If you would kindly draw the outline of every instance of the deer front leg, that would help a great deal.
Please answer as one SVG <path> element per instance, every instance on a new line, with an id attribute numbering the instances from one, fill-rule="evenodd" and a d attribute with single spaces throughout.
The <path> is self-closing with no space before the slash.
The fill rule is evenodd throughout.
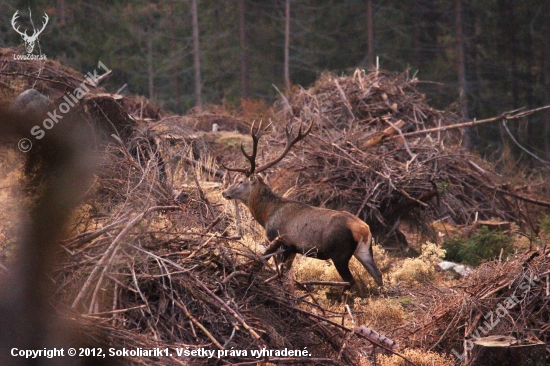
<path id="1" fill-rule="evenodd" d="M 263 257 L 265 257 L 274 253 L 281 247 L 284 243 L 283 239 L 279 236 L 278 236 L 273 240 L 272 240 L 266 250 L 263 255 Z M 270 257 L 266 258 L 267 259 Z"/>
<path id="2" fill-rule="evenodd" d="M 292 265 L 296 255 L 296 253 L 294 252 L 287 251 L 283 253 L 282 263 L 283 261 L 282 268 L 282 272 L 285 273 L 289 271 Z"/>
<path id="3" fill-rule="evenodd" d="M 253 265 L 254 270 L 259 270 L 267 260 L 273 256 L 275 255 L 275 254 L 283 244 L 284 242 L 281 237 L 277 236 L 275 239 L 270 242 L 266 250 L 260 258 L 262 260 L 258 261 L 255 261 L 254 267 Z"/>

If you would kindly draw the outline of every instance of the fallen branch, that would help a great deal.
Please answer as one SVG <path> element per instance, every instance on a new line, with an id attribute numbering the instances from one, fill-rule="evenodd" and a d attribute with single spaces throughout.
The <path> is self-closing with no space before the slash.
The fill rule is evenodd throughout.
<path id="1" fill-rule="evenodd" d="M 497 187 L 489 187 L 492 189 L 503 194 L 510 196 L 523 201 L 533 204 L 545 207 L 550 207 L 550 202 L 545 201 L 537 200 L 527 197 L 505 190 L 501 189 Z"/>
<path id="2" fill-rule="evenodd" d="M 333 286 L 348 286 L 349 282 L 326 281 L 311 281 L 299 282 L 295 280 L 295 282 L 300 283 L 298 284 L 306 286 L 309 285 L 314 285 Z"/>
<path id="3" fill-rule="evenodd" d="M 483 124 L 497 122 L 503 120 L 511 120 L 525 117 L 533 113 L 550 108 L 550 105 L 541 107 L 522 112 L 518 112 L 518 110 L 511 111 L 503 113 L 499 116 L 481 120 L 477 120 L 445 126 L 433 128 L 406 133 L 402 135 L 404 137 L 408 137 L 427 134 L 434 132 L 443 131 L 460 128 L 473 126 Z M 386 139 L 394 139 L 401 136 L 400 135 L 394 136 L 390 136 Z M 515 112 L 519 113 L 513 114 Z"/>
<path id="4" fill-rule="evenodd" d="M 397 346 L 396 342 L 377 332 L 363 325 L 362 325 L 358 327 L 357 331 L 370 339 L 380 343 L 382 343 L 389 347 L 393 349 L 397 348 Z"/>

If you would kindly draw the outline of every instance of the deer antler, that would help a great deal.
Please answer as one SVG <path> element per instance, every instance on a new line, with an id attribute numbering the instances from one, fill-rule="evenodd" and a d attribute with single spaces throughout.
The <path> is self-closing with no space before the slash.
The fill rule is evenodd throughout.
<path id="1" fill-rule="evenodd" d="M 301 123 L 297 136 L 293 139 L 291 139 L 292 131 L 292 127 L 288 128 L 290 124 L 285 127 L 285 131 L 287 138 L 287 143 L 285 148 L 281 154 L 275 159 L 271 161 L 256 169 L 256 173 L 259 173 L 273 166 L 283 159 L 290 150 L 296 143 L 304 138 L 309 134 L 312 129 L 313 125 L 313 119 L 306 131 L 302 134 L 302 127 Z"/>
<path id="2" fill-rule="evenodd" d="M 16 27 L 16 21 L 19 16 L 18 13 L 18 11 L 16 11 L 12 18 L 11 24 L 14 30 L 19 34 L 24 37 L 28 37 L 27 33 L 26 35 L 26 30 L 23 32 L 19 31 L 19 26 Z"/>
<path id="3" fill-rule="evenodd" d="M 259 173 L 273 166 L 283 159 L 293 146 L 309 134 L 313 126 L 313 121 L 312 121 L 305 132 L 302 132 L 302 127 L 301 124 L 297 136 L 292 139 L 292 127 L 286 126 L 285 130 L 287 138 L 287 143 L 285 148 L 281 154 L 275 159 L 267 163 L 260 167 L 256 168 L 256 164 L 255 160 L 257 153 L 258 142 L 260 138 L 271 124 L 264 129 L 261 128 L 261 121 L 256 133 L 254 133 L 254 122 L 252 125 L 251 130 L 251 134 L 253 142 L 252 151 L 250 155 L 246 153 L 241 142 L 241 151 L 250 163 L 250 168 L 229 168 L 222 164 L 225 169 L 229 171 L 241 172 L 242 173 L 249 177 L 255 173 Z"/>
<path id="4" fill-rule="evenodd" d="M 251 155 L 247 154 L 242 143 L 240 147 L 242 152 L 245 157 L 250 163 L 250 168 L 246 169 L 247 168 L 229 168 L 222 164 L 222 165 L 226 170 L 231 171 L 240 172 L 244 174 L 248 177 L 255 173 L 255 160 L 257 153 L 257 148 L 260 137 L 264 134 L 266 130 L 271 124 L 264 129 L 262 129 L 262 122 L 261 120 L 256 133 L 254 133 L 255 121 L 252 124 L 250 133 L 253 141 L 252 151 Z"/>

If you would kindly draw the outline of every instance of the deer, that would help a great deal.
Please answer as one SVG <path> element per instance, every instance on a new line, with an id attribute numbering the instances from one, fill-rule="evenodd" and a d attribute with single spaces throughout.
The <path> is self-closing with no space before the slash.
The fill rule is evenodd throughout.
<path id="1" fill-rule="evenodd" d="M 27 33 L 27 29 L 23 32 L 19 31 L 19 26 L 16 26 L 16 21 L 19 16 L 17 10 L 13 15 L 11 23 L 14 30 L 19 34 L 20 34 L 24 42 L 26 51 L 29 55 L 33 52 L 35 45 L 36 40 L 37 41 L 38 37 L 43 31 L 48 23 L 49 19 L 48 15 L 45 13 L 44 17 L 44 21 L 41 29 L 38 31 L 33 27 L 33 33 L 30 37 Z"/>
<path id="2" fill-rule="evenodd" d="M 344 286 L 342 293 L 350 289 L 356 282 L 349 268 L 349 261 L 353 255 L 357 258 L 379 286 L 383 286 L 382 275 L 374 260 L 372 246 L 372 236 L 369 226 L 362 220 L 348 212 L 316 207 L 300 202 L 284 198 L 274 193 L 258 174 L 267 170 L 282 160 L 296 143 L 304 138 L 310 133 L 313 126 L 313 121 L 303 133 L 301 124 L 296 136 L 292 138 L 292 129 L 287 125 L 285 129 L 287 141 L 284 150 L 274 159 L 256 168 L 256 158 L 259 140 L 268 128 L 263 129 L 260 124 L 256 132 L 252 123 L 250 134 L 252 138 L 252 152 L 248 155 L 241 142 L 241 152 L 250 164 L 248 168 L 237 167 L 231 168 L 222 164 L 226 170 L 243 174 L 242 178 L 221 193 L 224 199 L 240 201 L 247 207 L 254 218 L 265 230 L 267 238 L 270 243 L 263 255 L 264 259 L 279 252 L 283 263 L 283 270 L 288 271 L 291 267 L 297 253 L 322 260 L 331 259 L 340 276 L 348 284 Z"/>

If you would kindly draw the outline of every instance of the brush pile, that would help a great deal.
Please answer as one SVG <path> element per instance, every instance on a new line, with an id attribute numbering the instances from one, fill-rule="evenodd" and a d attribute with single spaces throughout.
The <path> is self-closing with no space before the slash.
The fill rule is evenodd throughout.
<path id="1" fill-rule="evenodd" d="M 547 344 L 547 356 L 550 356 L 550 270 L 550 248 L 544 247 L 524 254 L 513 260 L 505 262 L 489 262 L 482 265 L 461 283 L 456 292 L 444 294 L 435 298 L 432 309 L 420 323 L 406 328 L 412 330 L 403 335 L 412 345 L 462 356 L 465 348 L 472 350 L 472 341 L 478 338 L 493 335 L 512 335 L 521 341 L 525 340 L 529 341 L 540 340 Z"/>
<path id="2" fill-rule="evenodd" d="M 333 313 L 305 299 L 299 299 L 290 287 L 279 280 L 263 283 L 278 273 L 264 264 L 258 255 L 230 232 L 236 231 L 224 207 L 209 200 L 209 190 L 221 187 L 214 177 L 220 175 L 211 155 L 194 127 L 194 121 L 204 124 L 217 123 L 228 130 L 239 129 L 240 120 L 202 114 L 189 118 L 177 116 L 162 118 L 160 111 L 145 100 L 106 93 L 89 85 L 90 92 L 83 97 L 78 109 L 83 122 L 92 122 L 95 132 L 106 125 L 115 129 L 102 135 L 116 138 L 98 145 L 97 158 L 99 165 L 93 185 L 75 215 L 69 238 L 61 243 L 60 259 L 54 278 L 57 290 L 58 308 L 68 308 L 70 315 L 86 325 L 90 344 L 131 349 L 169 348 L 171 357 L 145 357 L 141 354 L 125 357 L 127 364 L 152 364 L 157 365 L 253 362 L 269 359 L 273 362 L 331 364 L 336 363 L 357 364 L 363 347 L 370 344 L 359 334 L 335 321 L 331 317 L 342 318 L 346 313 Z M 0 78 L 2 82 L 2 103 L 7 106 L 21 91 L 34 87 L 55 102 L 85 81 L 82 76 L 56 62 L 14 61 L 7 57 L 14 50 L 2 50 Z M 209 358 L 199 355 L 199 350 L 211 350 L 215 357 Z"/>
<path id="3" fill-rule="evenodd" d="M 314 130 L 280 165 L 281 169 L 274 181 L 275 188 L 293 198 L 316 205 L 347 210 L 363 219 L 369 224 L 380 242 L 392 237 L 403 243 L 404 239 L 398 228 L 401 221 L 412 223 L 425 230 L 434 219 L 446 218 L 453 224 L 470 224 L 476 216 L 483 218 L 498 217 L 503 220 L 523 223 L 525 213 L 524 205 L 513 200 L 497 189 L 507 182 L 489 166 L 460 146 L 460 133 L 450 127 L 460 121 L 455 113 L 434 110 L 426 102 L 425 96 L 416 90 L 417 79 L 410 79 L 407 74 L 394 74 L 380 71 L 368 73 L 358 70 L 351 76 L 323 75 L 312 87 L 295 91 L 290 97 L 279 102 L 278 113 L 281 120 L 306 125 L 312 120 L 316 121 Z M 440 131 L 407 137 L 407 133 L 440 127 Z"/>
<path id="4" fill-rule="evenodd" d="M 84 120 L 93 121 L 97 124 L 95 132 L 104 129 L 113 133 L 120 133 L 124 139 L 131 134 L 131 129 L 137 126 L 136 120 L 155 120 L 161 117 L 160 108 L 151 103 L 147 99 L 140 97 L 131 98 L 120 95 L 106 93 L 98 84 L 103 80 L 111 75 L 111 71 L 106 71 L 104 65 L 83 75 L 57 61 L 52 60 L 40 61 L 14 60 L 13 55 L 18 50 L 0 47 L 0 105 L 6 107 L 23 91 L 29 89 L 35 89 L 50 99 L 56 108 L 60 103 L 66 102 L 67 95 L 77 95 L 80 103 L 72 109 L 70 113 L 80 112 Z M 76 101 L 73 97 L 72 102 Z"/>
<path id="5" fill-rule="evenodd" d="M 260 361 L 251 351 L 272 350 L 270 361 L 357 364 L 361 342 L 357 337 L 349 339 L 354 331 L 330 320 L 330 315 L 307 299 L 297 299 L 289 286 L 279 281 L 264 283 L 268 278 L 278 274 L 237 238 L 228 235 L 231 223 L 225 212 L 207 198 L 208 187 L 200 169 L 167 169 L 169 178 L 175 171 L 182 172 L 184 183 L 176 198 L 164 188 L 152 159 L 141 165 L 122 147 L 110 147 L 106 152 L 96 181 L 78 216 L 73 237 L 63 242 L 65 257 L 58 269 L 56 280 L 60 298 L 80 314 L 96 338 L 109 337 L 105 341 L 110 347 L 136 349 L 170 348 L 171 357 L 154 357 L 132 356 L 125 358 L 131 363 L 141 364 L 146 361 L 156 365 L 186 364 L 190 362 L 206 364 Z M 196 356 L 177 356 L 177 348 L 191 352 Z M 213 351 L 213 359 L 198 355 L 203 350 Z M 292 350 L 292 354 L 274 353 L 285 349 Z M 143 155 L 154 157 L 154 149 Z M 193 150 L 188 142 L 187 151 Z M 169 133 L 175 138 L 175 130 Z"/>

